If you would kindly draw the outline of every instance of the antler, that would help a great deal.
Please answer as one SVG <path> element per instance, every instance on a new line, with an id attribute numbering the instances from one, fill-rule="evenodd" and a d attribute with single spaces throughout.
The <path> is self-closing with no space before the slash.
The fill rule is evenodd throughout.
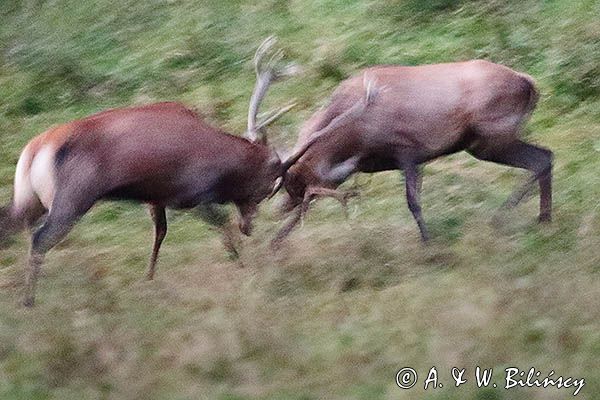
<path id="1" fill-rule="evenodd" d="M 340 202 L 343 207 L 346 218 L 350 217 L 349 216 L 347 203 L 350 198 L 359 196 L 361 194 L 357 191 L 343 191 L 321 187 L 309 187 L 306 191 L 302 202 L 298 207 L 294 215 L 280 230 L 272 241 L 271 246 L 274 250 L 278 249 L 281 243 L 288 236 L 298 223 L 302 223 L 309 209 L 310 203 L 318 198 L 330 197 Z"/>
<path id="2" fill-rule="evenodd" d="M 368 78 L 366 73 L 364 77 L 365 96 L 358 101 L 350 108 L 343 113 L 334 118 L 327 126 L 318 131 L 313 133 L 307 141 L 295 152 L 282 162 L 283 172 L 287 171 L 290 167 L 300 159 L 313 144 L 323 136 L 339 128 L 359 116 L 365 111 L 366 107 L 373 103 L 375 99 L 382 89 L 377 87 L 375 80 Z"/>
<path id="3" fill-rule="evenodd" d="M 271 83 L 284 77 L 296 74 L 298 69 L 294 64 L 290 64 L 282 68 L 277 69 L 277 65 L 283 58 L 283 50 L 277 50 L 267 59 L 267 55 L 274 46 L 277 40 L 274 36 L 270 36 L 260 45 L 256 51 L 253 61 L 257 77 L 256 85 L 253 91 L 249 106 L 247 131 L 245 135 L 249 140 L 254 141 L 259 140 L 259 132 L 265 127 L 280 118 L 283 114 L 291 109 L 296 104 L 289 104 L 278 111 L 272 112 L 259 123 L 257 121 L 257 116 L 259 107 Z"/>

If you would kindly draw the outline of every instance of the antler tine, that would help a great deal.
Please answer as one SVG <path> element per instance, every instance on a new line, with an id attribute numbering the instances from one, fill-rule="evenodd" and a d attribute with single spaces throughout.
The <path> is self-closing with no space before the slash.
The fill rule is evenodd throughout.
<path id="1" fill-rule="evenodd" d="M 257 49 L 253 58 L 253 61 L 257 75 L 261 72 L 261 69 L 265 54 L 276 44 L 277 40 L 275 36 L 270 36 L 265 39 Z"/>
<path id="2" fill-rule="evenodd" d="M 276 68 L 277 64 L 278 63 L 282 60 L 284 55 L 284 51 L 282 49 L 278 49 L 270 58 L 267 64 L 268 69 L 273 72 L 276 77 L 278 74 L 278 72 Z"/>
<path id="3" fill-rule="evenodd" d="M 268 61 L 265 61 L 266 54 L 274 47 L 277 42 L 277 37 L 271 36 L 264 40 L 256 51 L 254 57 L 253 62 L 255 66 L 255 70 L 257 75 L 268 73 L 272 73 L 274 79 L 286 74 L 285 72 L 288 68 L 288 66 L 280 71 L 276 68 L 278 63 L 283 59 L 285 53 L 282 49 L 278 49 L 269 57 Z"/>
<path id="4" fill-rule="evenodd" d="M 298 104 L 295 102 L 293 102 L 284 107 L 277 111 L 272 111 L 260 122 L 256 128 L 258 132 L 259 131 L 263 128 L 273 123 L 290 110 Z"/>
<path id="5" fill-rule="evenodd" d="M 269 87 L 273 79 L 273 66 L 271 60 L 265 64 L 265 56 L 276 43 L 276 39 L 274 36 L 270 36 L 262 42 L 256 51 L 253 59 L 256 75 L 256 83 L 251 98 L 248 111 L 247 130 L 245 136 L 252 141 L 257 141 L 258 137 L 258 132 L 256 119 L 259 106 Z"/>
<path id="6" fill-rule="evenodd" d="M 267 55 L 273 48 L 277 41 L 274 36 L 270 36 L 262 42 L 256 51 L 253 60 L 257 77 L 257 81 L 251 99 L 248 112 L 248 120 L 247 131 L 245 136 L 252 141 L 257 141 L 260 130 L 280 118 L 283 114 L 291 109 L 294 105 L 289 105 L 276 112 L 272 112 L 266 119 L 259 123 L 257 121 L 257 115 L 260 104 L 268 89 L 271 83 L 285 77 L 293 74 L 297 71 L 297 67 L 293 63 L 282 68 L 277 68 L 284 56 L 284 51 L 280 49 L 275 50 L 267 60 Z"/>

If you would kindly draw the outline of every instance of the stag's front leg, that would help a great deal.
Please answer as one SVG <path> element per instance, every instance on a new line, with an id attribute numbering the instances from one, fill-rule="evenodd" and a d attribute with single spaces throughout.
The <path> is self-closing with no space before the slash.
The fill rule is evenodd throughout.
<path id="1" fill-rule="evenodd" d="M 348 217 L 348 208 L 347 203 L 350 198 L 359 196 L 361 194 L 357 191 L 352 190 L 350 191 L 343 191 L 321 187 L 311 187 L 307 189 L 302 205 L 303 210 L 302 213 L 302 219 L 307 212 L 310 202 L 319 198 L 331 197 L 338 201 L 342 206 L 344 210 L 346 217 Z"/>
<path id="2" fill-rule="evenodd" d="M 420 231 L 421 237 L 423 242 L 426 242 L 430 239 L 421 213 L 421 208 L 419 198 L 419 194 L 422 183 L 422 178 L 419 172 L 418 165 L 414 163 L 406 163 L 404 166 L 406 193 L 408 207 L 417 223 Z"/>
<path id="3" fill-rule="evenodd" d="M 161 245 L 167 233 L 167 222 L 165 208 L 157 205 L 150 205 L 149 209 L 155 228 L 155 235 L 153 248 L 151 257 L 146 276 L 148 280 L 153 280 L 155 272 L 157 260 Z"/>
<path id="4" fill-rule="evenodd" d="M 240 256 L 237 248 L 240 240 L 239 236 L 236 232 L 236 228 L 234 224 L 230 219 L 229 214 L 225 209 L 211 204 L 204 204 L 197 207 L 197 212 L 201 219 L 220 231 L 222 235 L 222 241 L 225 248 L 231 259 L 238 260 Z"/>
<path id="5" fill-rule="evenodd" d="M 305 192 L 303 199 L 301 203 L 295 207 L 293 216 L 280 230 L 277 234 L 275 238 L 271 242 L 271 248 L 274 250 L 278 250 L 282 242 L 303 219 L 308 211 L 311 202 L 315 196 L 314 192 L 316 188 L 310 186 Z"/>
<path id="6" fill-rule="evenodd" d="M 280 246 L 283 241 L 291 232 L 297 224 L 301 221 L 302 217 L 302 205 L 298 205 L 294 211 L 294 215 L 281 229 L 277 234 L 275 238 L 271 242 L 271 248 L 276 251 Z"/>
<path id="7" fill-rule="evenodd" d="M 251 235 L 253 228 L 253 221 L 256 214 L 258 210 L 258 205 L 253 203 L 242 203 L 237 205 L 239 213 L 239 218 L 238 223 L 239 229 L 244 235 L 249 236 Z"/>
<path id="8" fill-rule="evenodd" d="M 346 217 L 348 217 L 347 204 L 348 199 L 359 196 L 359 191 L 342 191 L 320 187 L 309 187 L 306 191 L 303 200 L 301 204 L 297 206 L 292 217 L 281 229 L 271 243 L 271 247 L 275 250 L 279 248 L 282 242 L 291 232 L 295 228 L 297 224 L 303 220 L 309 209 L 310 203 L 318 198 L 331 197 L 339 201 L 343 206 Z"/>

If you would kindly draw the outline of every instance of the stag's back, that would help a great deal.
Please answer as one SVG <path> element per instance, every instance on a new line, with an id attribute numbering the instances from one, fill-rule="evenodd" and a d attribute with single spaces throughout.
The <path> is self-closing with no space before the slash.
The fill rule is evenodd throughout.
<path id="1" fill-rule="evenodd" d="M 365 79 L 372 79 L 381 90 L 370 110 L 351 126 L 340 130 L 339 134 L 358 135 L 363 146 L 401 146 L 422 148 L 434 153 L 442 152 L 458 141 L 465 132 L 470 131 L 485 137 L 492 137 L 499 141 L 510 141 L 519 135 L 519 127 L 536 105 L 537 95 L 533 79 L 527 75 L 516 72 L 504 66 L 480 60 L 463 62 L 417 66 L 377 66 L 365 69 L 358 74 L 342 82 L 333 94 L 330 104 L 308 121 L 298 139 L 303 142 L 314 128 L 326 124 L 357 101 L 361 96 Z M 316 145 L 312 152 L 317 151 Z"/>
<path id="2" fill-rule="evenodd" d="M 208 125 L 192 111 L 178 103 L 158 103 L 149 105 L 109 110 L 55 127 L 32 139 L 23 150 L 16 167 L 13 206 L 15 213 L 19 214 L 40 203 L 47 209 L 51 208 L 56 188 L 57 164 L 76 156 L 77 174 L 96 173 L 100 179 L 97 183 L 119 187 L 146 176 L 160 177 L 163 173 L 175 176 L 178 172 L 184 173 L 185 162 L 191 158 L 195 163 L 212 159 L 212 167 L 218 166 L 218 160 L 227 160 L 223 155 L 236 149 L 240 151 L 251 145 L 242 139 L 224 133 Z M 243 142 L 245 146 L 231 146 L 231 141 Z"/>

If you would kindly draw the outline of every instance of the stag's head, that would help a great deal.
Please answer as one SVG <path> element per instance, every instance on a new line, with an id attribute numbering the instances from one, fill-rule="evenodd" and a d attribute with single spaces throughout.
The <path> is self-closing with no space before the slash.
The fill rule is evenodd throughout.
<path id="1" fill-rule="evenodd" d="M 275 37 L 269 37 L 258 47 L 253 60 L 256 73 L 256 83 L 250 100 L 248 113 L 247 130 L 244 137 L 254 145 L 254 163 L 247 167 L 252 171 L 247 174 L 247 178 L 252 182 L 250 193 L 243 193 L 243 199 L 238 206 L 243 210 L 240 225 L 241 231 L 247 234 L 251 231 L 251 222 L 259 203 L 268 197 L 272 197 L 281 187 L 291 166 L 298 160 L 321 135 L 313 135 L 310 141 L 287 157 L 282 159 L 274 148 L 269 145 L 266 131 L 266 127 L 277 120 L 296 104 L 289 104 L 278 110 L 272 111 L 259 118 L 258 113 L 260 105 L 272 83 L 297 73 L 299 69 L 295 64 L 282 65 L 283 51 L 275 48 L 276 41 Z"/>
<path id="2" fill-rule="evenodd" d="M 275 48 L 276 39 L 270 36 L 258 48 L 254 57 L 254 65 L 256 73 L 256 83 L 249 105 L 247 130 L 245 134 L 246 139 L 258 146 L 263 148 L 264 158 L 263 165 L 258 168 L 256 183 L 254 190 L 253 201 L 258 203 L 267 197 L 272 196 L 281 188 L 285 182 L 287 188 L 293 179 L 293 174 L 288 173 L 290 169 L 320 137 L 346 123 L 358 114 L 362 112 L 367 102 L 359 102 L 343 114 L 336 118 L 325 128 L 312 134 L 304 143 L 284 159 L 280 158 L 276 150 L 269 145 L 265 128 L 291 109 L 295 104 L 291 103 L 278 110 L 267 113 L 259 119 L 258 114 L 259 107 L 271 84 L 286 77 L 297 74 L 299 68 L 294 64 L 280 65 L 283 57 L 283 51 Z M 369 97 L 373 92 L 369 90 Z"/>
<path id="3" fill-rule="evenodd" d="M 299 143 L 300 156 L 296 157 L 283 177 L 283 183 L 286 193 L 280 206 L 280 213 L 285 214 L 293 210 L 306 200 L 306 193 L 309 188 L 317 188 L 324 189 L 331 194 L 356 168 L 360 157 L 355 155 L 333 166 L 324 167 L 331 155 L 337 149 L 330 146 L 339 146 L 335 140 L 323 141 L 319 146 L 311 147 L 316 141 L 324 135 L 331 137 L 336 135 L 336 131 L 341 131 L 350 124 L 356 121 L 372 103 L 382 89 L 375 84 L 374 80 L 365 75 L 363 82 L 365 93 L 356 103 L 334 118 L 322 129 L 310 131 L 303 139 L 303 143 Z M 308 150 L 308 154 L 304 155 Z"/>
<path id="4" fill-rule="evenodd" d="M 283 182 L 283 187 L 285 191 L 278 205 L 279 211 L 281 215 L 285 215 L 293 210 L 301 204 L 304 198 L 308 186 L 312 181 L 317 185 L 319 185 L 318 179 L 311 179 L 312 175 L 310 169 L 304 168 L 309 166 L 301 159 L 296 165 L 286 172 Z"/>
<path id="5" fill-rule="evenodd" d="M 249 104 L 247 123 L 247 129 L 243 137 L 255 145 L 255 154 L 259 154 L 259 164 L 251 166 L 253 173 L 249 178 L 253 180 L 252 193 L 248 194 L 247 203 L 252 204 L 258 204 L 272 193 L 283 175 L 282 168 L 282 162 L 277 152 L 269 145 L 266 131 L 266 127 L 274 122 L 291 109 L 295 104 L 289 104 L 278 110 L 272 111 L 259 118 L 258 114 L 259 108 L 271 84 L 288 76 L 294 75 L 297 69 L 294 64 L 282 65 L 283 51 L 275 48 L 276 38 L 272 36 L 263 41 L 256 51 L 253 61 L 256 77 L 256 83 Z"/>

